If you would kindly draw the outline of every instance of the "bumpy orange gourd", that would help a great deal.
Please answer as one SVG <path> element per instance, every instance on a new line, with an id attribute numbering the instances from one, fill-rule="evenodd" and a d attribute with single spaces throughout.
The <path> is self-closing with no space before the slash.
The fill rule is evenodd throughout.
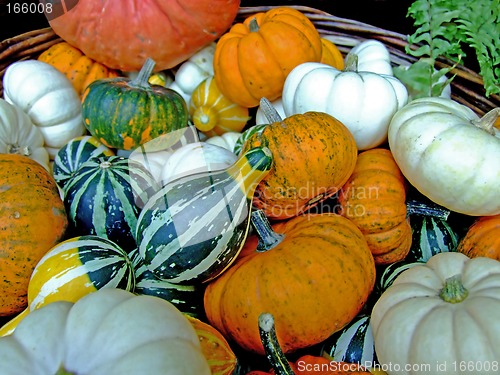
<path id="1" fill-rule="evenodd" d="M 371 251 L 377 264 L 387 264 L 404 259 L 410 250 L 412 238 L 412 231 L 406 216 L 406 193 L 405 180 L 389 150 L 381 148 L 375 148 L 363 152 L 358 155 L 355 169 L 347 182 L 342 188 L 338 195 L 338 203 L 339 213 L 353 221 L 358 226 L 365 236 Z"/>
<path id="2" fill-rule="evenodd" d="M 254 197 L 254 205 L 264 211 L 269 218 L 276 219 L 283 219 L 295 216 L 317 205 L 336 193 L 345 183 L 353 171 L 356 163 L 357 150 L 354 138 L 347 128 L 340 122 L 330 115 L 320 112 L 309 112 L 304 114 L 298 114 L 270 124 L 260 133 L 256 132 L 244 143 L 243 152 L 252 148 L 264 145 L 270 149 L 273 155 L 274 167 L 257 188 Z"/>
<path id="3" fill-rule="evenodd" d="M 214 57 L 214 75 L 221 92 L 232 101 L 246 107 L 255 107 L 259 105 L 259 101 L 263 96 L 272 101 L 280 97 L 286 76 L 295 66 L 308 61 L 320 61 L 322 52 L 321 38 L 313 23 L 300 11 L 287 7 L 277 7 L 268 11 L 249 16 L 241 23 L 237 23 L 217 41 Z"/>
<path id="4" fill-rule="evenodd" d="M 185 313 L 185 316 L 194 328 L 199 338 L 202 352 L 207 360 L 212 371 L 212 375 L 228 375 L 232 374 L 237 365 L 237 359 L 234 352 L 225 338 L 219 331 L 209 324 Z"/>
<path id="5" fill-rule="evenodd" d="M 235 263 L 216 279 L 209 283 L 205 291 L 204 304 L 208 321 L 230 341 L 234 341 L 243 349 L 262 354 L 264 350 L 257 325 L 259 315 L 264 311 L 271 313 L 275 318 L 277 335 L 283 351 L 287 353 L 319 343 L 348 324 L 366 303 L 375 281 L 375 263 L 363 235 L 351 221 L 339 215 L 330 213 L 303 215 L 273 225 L 272 230 L 262 218 L 261 211 L 254 211 L 251 221 L 259 234 L 259 238 L 250 235 Z M 262 250 L 257 251 L 258 239 L 265 245 Z"/>
<path id="6" fill-rule="evenodd" d="M 343 70 L 345 66 L 344 58 L 341 52 L 335 44 L 330 40 L 325 38 L 321 38 L 322 48 L 322 54 L 320 62 L 331 66 L 339 70 Z"/>
<path id="7" fill-rule="evenodd" d="M 471 258 L 480 256 L 492 258 L 500 261 L 500 215 L 496 215 L 492 216 L 484 216 L 477 218 L 469 228 L 464 237 L 460 241 L 457 250 Z"/>
<path id="8" fill-rule="evenodd" d="M 65 42 L 61 42 L 53 45 L 43 52 L 37 59 L 53 66 L 66 75 L 73 85 L 77 92 L 81 97 L 85 89 L 89 84 L 98 79 L 117 77 L 121 74 L 119 72 L 91 59 L 85 55 L 78 49 Z"/>
<path id="9" fill-rule="evenodd" d="M 40 164 L 24 156 L 16 154 L 0 154 L 0 316 L 9 316 L 18 313 L 27 306 L 27 290 L 32 271 L 42 256 L 63 238 L 68 222 L 63 203 L 55 181 L 49 172 Z"/>

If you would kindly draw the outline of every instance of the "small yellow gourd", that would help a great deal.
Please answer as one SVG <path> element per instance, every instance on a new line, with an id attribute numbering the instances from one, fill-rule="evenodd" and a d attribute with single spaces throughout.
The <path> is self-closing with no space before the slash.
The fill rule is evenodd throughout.
<path id="1" fill-rule="evenodd" d="M 189 106 L 189 110 L 192 121 L 196 128 L 209 137 L 223 134 L 230 131 L 235 132 L 241 132 L 250 118 L 248 108 L 239 105 L 231 101 L 222 94 L 217 85 L 213 77 L 208 77 L 197 86 L 192 94 Z"/>

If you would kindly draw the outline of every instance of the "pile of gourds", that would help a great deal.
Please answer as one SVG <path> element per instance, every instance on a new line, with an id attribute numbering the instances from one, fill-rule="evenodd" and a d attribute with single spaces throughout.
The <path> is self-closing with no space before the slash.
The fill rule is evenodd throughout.
<path id="1" fill-rule="evenodd" d="M 127 27 L 129 37 L 92 22 L 98 2 L 80 0 L 76 11 L 51 20 L 51 26 L 64 39 L 34 59 L 10 64 L 3 79 L 4 98 L 0 100 L 0 308 L 0 372 L 44 374 L 267 374 L 317 374 L 373 373 L 422 374 L 446 368 L 450 372 L 497 373 L 500 359 L 500 236 L 500 108 L 482 117 L 446 96 L 412 99 L 403 83 L 393 76 L 389 52 L 380 41 L 363 40 L 344 57 L 332 41 L 321 36 L 308 18 L 295 8 L 276 7 L 233 24 L 239 1 L 223 1 L 225 7 L 207 4 L 205 25 L 183 26 L 175 34 L 146 24 Z M 112 17 L 125 17 L 126 7 Z"/>

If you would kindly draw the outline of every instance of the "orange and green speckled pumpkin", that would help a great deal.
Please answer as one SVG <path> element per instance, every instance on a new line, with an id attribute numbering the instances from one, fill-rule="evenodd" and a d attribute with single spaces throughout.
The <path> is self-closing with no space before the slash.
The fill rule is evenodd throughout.
<path id="1" fill-rule="evenodd" d="M 155 64 L 153 60 L 148 59 L 135 79 L 121 77 L 97 80 L 90 84 L 84 92 L 82 107 L 82 114 L 85 125 L 91 134 L 106 146 L 118 149 L 131 150 L 151 140 L 169 132 L 187 127 L 189 115 L 186 102 L 177 92 L 159 85 L 150 85 L 148 79 Z"/>
<path id="2" fill-rule="evenodd" d="M 340 122 L 330 115 L 320 112 L 310 112 L 303 114 L 297 114 L 272 123 L 265 127 L 262 132 L 254 132 L 243 146 L 243 152 L 255 147 L 262 146 L 268 147 L 272 151 L 274 162 L 274 167 L 257 188 L 253 199 L 255 207 L 262 209 L 270 219 L 283 219 L 295 216 L 318 204 L 336 193 L 345 183 L 354 169 L 357 157 L 357 149 L 354 138 L 347 128 Z"/>
<path id="3" fill-rule="evenodd" d="M 201 320 L 187 314 L 185 316 L 192 325 L 196 332 L 200 341 L 201 349 L 203 354 L 207 360 L 212 371 L 212 375 L 232 375 L 237 365 L 237 359 L 236 355 L 225 338 L 219 331 L 209 324 Z"/>
<path id="4" fill-rule="evenodd" d="M 0 154 L 0 316 L 10 316 L 23 310 L 27 304 L 27 295 L 29 280 L 34 268 L 43 255 L 62 239 L 65 233 L 68 223 L 66 212 L 55 181 L 48 171 L 41 165 L 25 156 L 14 154 Z"/>
<path id="5" fill-rule="evenodd" d="M 73 85 L 78 94 L 82 96 L 85 89 L 89 84 L 98 79 L 116 77 L 121 76 L 119 72 L 104 65 L 86 56 L 77 48 L 72 46 L 68 43 L 63 41 L 53 45 L 43 52 L 38 58 L 38 60 L 48 63 L 66 75 Z"/>
<path id="6" fill-rule="evenodd" d="M 481 216 L 474 221 L 458 244 L 457 251 L 462 253 L 472 258 L 480 256 L 492 258 L 500 261 L 500 215 L 494 215 L 492 216 Z"/>
<path id="7" fill-rule="evenodd" d="M 348 324 L 364 306 L 375 283 L 375 264 L 363 234 L 351 221 L 339 215 L 330 213 L 303 215 L 274 224 L 272 229 L 260 210 L 252 212 L 252 223 L 259 236 L 249 236 L 239 256 L 233 265 L 206 286 L 204 300 L 205 311 L 209 322 L 229 340 L 233 340 L 243 349 L 263 354 L 264 348 L 261 342 L 257 323 L 260 313 L 264 311 L 271 313 L 275 318 L 278 338 L 285 353 L 308 347 L 319 343 Z"/>
<path id="8" fill-rule="evenodd" d="M 271 101 L 280 97 L 286 77 L 292 69 L 303 62 L 312 61 L 318 62 L 321 58 L 322 50 L 321 38 L 313 23 L 300 11 L 287 7 L 277 7 L 266 12 L 262 12 L 248 17 L 243 22 L 233 25 L 231 29 L 220 38 L 216 45 L 214 56 L 214 76 L 221 91 L 227 98 L 233 102 L 250 108 L 258 106 L 261 98 L 265 97 Z"/>
<path id="9" fill-rule="evenodd" d="M 355 169 L 347 182 L 342 188 L 338 196 L 338 203 L 339 213 L 348 218 L 356 224 L 364 234 L 375 260 L 376 264 L 387 264 L 404 259 L 410 250 L 412 239 L 412 230 L 407 219 L 405 180 L 390 151 L 382 148 L 375 148 L 363 152 L 358 155 Z"/>

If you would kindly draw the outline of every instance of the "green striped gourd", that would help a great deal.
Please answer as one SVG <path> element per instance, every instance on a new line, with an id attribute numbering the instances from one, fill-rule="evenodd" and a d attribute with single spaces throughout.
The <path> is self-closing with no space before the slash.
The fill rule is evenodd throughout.
<path id="1" fill-rule="evenodd" d="M 455 251 L 458 245 L 459 238 L 452 227 L 445 220 L 431 216 L 412 215 L 410 219 L 410 223 L 413 232 L 412 237 L 412 244 L 409 252 L 405 260 L 414 262 L 416 261 L 425 262 L 437 253 L 444 252 Z"/>
<path id="2" fill-rule="evenodd" d="M 97 235 L 112 240 L 125 250 L 129 251 L 136 247 L 134 233 L 141 207 L 150 196 L 160 188 L 152 175 L 138 162 L 118 156 L 105 156 L 107 157 L 92 158 L 80 166 L 66 186 L 64 201 L 70 224 L 74 235 Z"/>
<path id="3" fill-rule="evenodd" d="M 387 288 L 391 286 L 395 279 L 404 271 L 414 266 L 423 264 L 420 262 L 416 262 L 404 260 L 392 263 L 377 270 L 377 276 L 375 285 L 374 292 L 376 296 L 380 296 Z"/>
<path id="4" fill-rule="evenodd" d="M 258 124 L 250 127 L 243 131 L 236 141 L 233 150 L 234 153 L 239 156 L 241 153 L 243 149 L 243 147 L 246 141 L 255 133 L 262 133 L 262 132 L 267 125 L 268 124 Z"/>
<path id="5" fill-rule="evenodd" d="M 200 319 L 204 317 L 203 302 L 203 289 L 198 285 L 195 286 L 189 285 L 174 284 L 156 277 L 145 265 L 136 248 L 128 254 L 134 268 L 135 280 L 135 284 L 134 293 L 141 295 L 152 295 L 167 300 L 176 306 L 181 312 Z"/>
<path id="6" fill-rule="evenodd" d="M 356 317 L 345 327 L 341 330 L 335 333 L 323 342 L 321 350 L 321 355 L 331 360 L 359 364 L 367 368 L 373 367 L 376 362 L 376 355 L 374 345 L 374 340 L 372 330 L 370 324 L 370 315 L 362 314 Z"/>
<path id="7" fill-rule="evenodd" d="M 4 335 L 13 331 L 19 322 L 28 313 L 54 301 L 64 301 L 75 302 L 83 296 L 103 288 L 118 288 L 133 291 L 135 282 L 133 267 L 127 253 L 112 241 L 95 235 L 89 235 L 71 238 L 58 244 L 48 251 L 39 261 L 33 271 L 28 287 L 28 306 L 22 313 L 2 327 L 0 335 Z"/>
<path id="8" fill-rule="evenodd" d="M 101 143 L 94 137 L 87 135 L 71 139 L 67 144 L 60 148 L 54 159 L 53 170 L 53 175 L 55 180 L 62 189 L 83 163 L 94 157 L 109 156 L 114 155 L 114 151 L 113 151 Z"/>
<path id="9" fill-rule="evenodd" d="M 206 282 L 221 274 L 234 260 L 240 251 L 248 233 L 252 198 L 256 187 L 272 167 L 272 155 L 267 148 L 257 147 L 246 152 L 231 166 L 224 170 L 208 172 L 182 177 L 166 185 L 147 202 L 139 217 L 136 232 L 139 252 L 147 267 L 159 278 L 174 283 L 193 285 L 197 283 Z"/>

